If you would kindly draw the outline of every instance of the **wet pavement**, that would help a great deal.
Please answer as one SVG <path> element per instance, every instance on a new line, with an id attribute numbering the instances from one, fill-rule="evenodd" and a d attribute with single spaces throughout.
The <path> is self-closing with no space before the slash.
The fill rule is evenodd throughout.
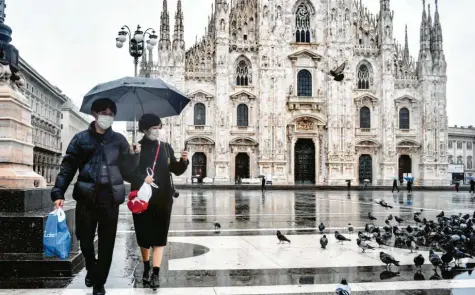
<path id="1" fill-rule="evenodd" d="M 408 196 L 406 192 L 396 193 L 377 191 L 354 191 L 349 194 L 344 191 L 267 191 L 264 195 L 259 191 L 200 191 L 181 190 L 179 198 L 175 200 L 168 244 L 161 269 L 161 287 L 159 294 L 334 294 L 336 284 L 343 278 L 347 279 L 355 294 L 371 295 L 376 294 L 475 294 L 475 260 L 465 260 L 457 267 L 453 266 L 447 271 L 435 273 L 428 260 L 428 249 L 421 249 L 416 253 L 425 255 L 426 262 L 418 274 L 412 261 L 416 254 L 406 249 L 387 247 L 361 253 L 355 242 L 357 235 L 348 233 L 347 225 L 350 221 L 357 231 L 363 229 L 368 220 L 368 211 L 376 217 L 375 225 L 383 226 L 385 217 L 391 213 L 408 221 L 403 225 L 414 224 L 413 213 L 424 208 L 423 217 L 431 220 L 444 209 L 447 215 L 462 213 L 472 215 L 475 210 L 475 201 L 468 193 L 440 192 L 416 192 Z M 121 209 L 113 263 L 106 287 L 108 294 L 151 294 L 140 282 L 143 268 L 134 234 L 132 216 L 124 204 Z M 73 278 L 0 281 L 0 294 L 90 294 L 91 290 L 84 287 L 85 270 L 81 270 Z M 401 261 L 401 268 L 392 267 L 389 272 L 379 259 L 379 251 L 385 251 Z M 319 240 L 321 236 L 317 228 L 321 221 L 326 225 L 325 233 L 330 240 L 327 250 L 320 249 Z M 333 236 L 334 229 L 353 240 L 342 245 L 337 244 Z M 274 233 L 279 230 L 291 240 L 290 244 L 279 244 Z M 395 208 L 386 210 L 373 201 L 380 197 Z M 214 229 L 214 221 L 219 221 L 222 227 L 218 233 Z"/>

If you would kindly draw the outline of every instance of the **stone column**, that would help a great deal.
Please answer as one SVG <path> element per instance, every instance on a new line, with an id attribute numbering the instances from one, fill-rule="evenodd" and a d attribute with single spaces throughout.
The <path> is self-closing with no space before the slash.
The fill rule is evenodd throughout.
<path id="1" fill-rule="evenodd" d="M 33 152 L 31 116 L 31 109 L 27 101 L 18 88 L 23 87 L 25 82 L 23 78 L 15 75 L 17 79 L 13 81 L 11 69 L 9 65 L 0 64 L 0 187 L 5 188 L 20 188 L 25 189 L 39 187 L 46 187 L 45 179 L 33 171 Z"/>

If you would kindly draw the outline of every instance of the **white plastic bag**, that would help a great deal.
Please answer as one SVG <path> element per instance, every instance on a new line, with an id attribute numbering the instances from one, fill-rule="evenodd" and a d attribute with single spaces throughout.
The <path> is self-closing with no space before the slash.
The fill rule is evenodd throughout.
<path id="1" fill-rule="evenodd" d="M 138 199 L 148 203 L 152 195 L 152 186 L 156 188 L 158 188 L 158 187 L 155 183 L 147 184 L 145 181 L 142 186 L 140 188 L 137 194 L 137 197 Z M 153 178 L 153 171 L 149 168 L 147 168 L 147 175 Z"/>

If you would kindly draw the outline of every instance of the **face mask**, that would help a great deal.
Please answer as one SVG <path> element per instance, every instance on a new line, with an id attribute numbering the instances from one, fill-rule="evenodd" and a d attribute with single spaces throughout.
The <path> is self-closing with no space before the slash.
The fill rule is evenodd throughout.
<path id="1" fill-rule="evenodd" d="M 153 141 L 159 139 L 160 137 L 160 131 L 162 130 L 158 129 L 150 129 L 146 134 L 149 139 Z"/>
<path id="2" fill-rule="evenodd" d="M 98 126 L 102 129 L 105 130 L 109 128 L 112 124 L 114 120 L 114 117 L 103 115 L 99 115 L 97 121 Z"/>

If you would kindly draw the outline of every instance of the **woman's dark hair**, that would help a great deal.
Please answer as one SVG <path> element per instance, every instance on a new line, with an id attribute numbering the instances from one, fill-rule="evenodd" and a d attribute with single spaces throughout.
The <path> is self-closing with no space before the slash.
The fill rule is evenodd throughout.
<path id="1" fill-rule="evenodd" d="M 153 114 L 145 114 L 140 118 L 139 123 L 139 131 L 142 132 L 145 130 L 147 130 L 154 126 L 158 126 L 162 124 L 160 118 L 157 116 Z"/>
<path id="2" fill-rule="evenodd" d="M 91 107 L 91 111 L 97 113 L 110 109 L 114 114 L 115 116 L 117 113 L 117 107 L 115 103 L 111 100 L 107 98 L 102 98 L 94 101 Z"/>

